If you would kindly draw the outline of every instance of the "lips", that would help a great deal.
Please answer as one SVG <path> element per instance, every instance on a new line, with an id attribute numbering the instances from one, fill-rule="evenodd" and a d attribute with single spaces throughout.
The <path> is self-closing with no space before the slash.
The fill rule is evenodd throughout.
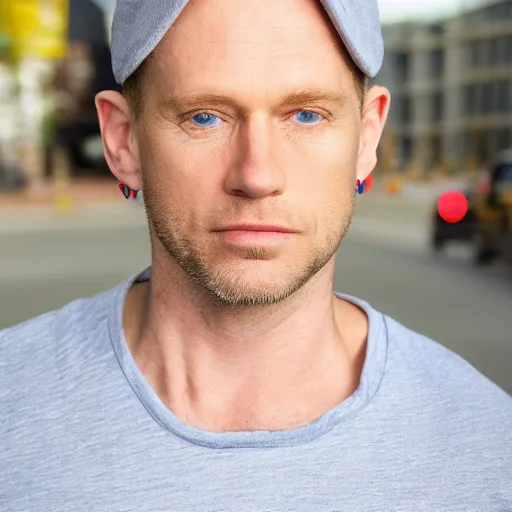
<path id="1" fill-rule="evenodd" d="M 283 226 L 275 225 L 251 224 L 238 224 L 236 225 L 228 226 L 223 228 L 215 231 L 224 232 L 234 232 L 238 231 L 243 232 L 266 233 L 277 233 L 290 234 L 296 232 L 289 228 Z"/>
<path id="2" fill-rule="evenodd" d="M 285 226 L 269 224 L 235 224 L 226 226 L 219 230 L 216 230 L 216 234 L 220 237 L 222 241 L 228 245 L 238 247 L 258 247 L 276 248 L 288 243 L 297 232 Z"/>

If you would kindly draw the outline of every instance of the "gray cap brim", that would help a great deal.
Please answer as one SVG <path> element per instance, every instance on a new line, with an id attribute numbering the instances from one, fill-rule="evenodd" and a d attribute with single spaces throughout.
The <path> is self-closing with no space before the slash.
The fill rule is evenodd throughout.
<path id="1" fill-rule="evenodd" d="M 114 75 L 118 83 L 122 84 L 134 72 L 156 47 L 176 20 L 187 4 L 189 0 L 117 0 L 112 27 L 112 59 Z M 382 66 L 384 50 L 377 0 L 320 0 L 354 62 L 364 74 L 371 78 L 375 77 Z"/>

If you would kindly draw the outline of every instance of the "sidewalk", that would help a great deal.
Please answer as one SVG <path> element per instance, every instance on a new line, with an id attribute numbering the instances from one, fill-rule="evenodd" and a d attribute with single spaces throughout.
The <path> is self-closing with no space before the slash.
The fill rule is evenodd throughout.
<path id="1" fill-rule="evenodd" d="M 110 202 L 79 206 L 69 213 L 64 214 L 49 208 L 38 210 L 33 210 L 10 212 L 0 212 L 0 236 L 12 234 L 21 234 L 59 232 L 87 230 L 104 230 L 146 225 L 145 210 L 141 204 L 137 203 Z"/>
<path id="2" fill-rule="evenodd" d="M 49 187 L 36 196 L 25 194 L 0 195 L 0 235 L 22 233 L 26 234 L 40 232 L 70 231 L 88 229 L 110 229 L 123 226 L 142 225 L 146 222 L 144 209 L 141 202 L 127 201 L 120 193 L 115 180 L 102 179 L 98 180 L 84 179 L 74 181 L 70 192 L 71 208 L 67 211 L 59 210 L 54 191 Z"/>
<path id="3" fill-rule="evenodd" d="M 119 201 L 122 197 L 120 193 L 115 180 L 111 178 L 79 178 L 72 181 L 70 188 L 70 194 L 74 206 L 80 206 L 105 202 Z M 36 193 L 31 193 L 27 191 L 16 193 L 4 192 L 0 191 L 0 214 L 7 212 L 15 212 L 31 210 L 46 210 L 55 208 L 56 202 L 56 194 L 54 189 L 49 182 L 41 190 Z"/>

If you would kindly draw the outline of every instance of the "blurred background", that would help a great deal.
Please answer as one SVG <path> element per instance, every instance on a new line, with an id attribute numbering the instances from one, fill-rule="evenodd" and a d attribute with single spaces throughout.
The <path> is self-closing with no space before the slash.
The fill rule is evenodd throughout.
<path id="1" fill-rule="evenodd" d="M 512 0 L 490 1 L 438 0 L 423 4 L 406 0 L 380 0 L 387 57 L 376 82 L 390 88 L 393 97 L 390 119 L 379 150 L 379 161 L 371 191 L 360 199 L 352 230 L 340 250 L 336 274 L 336 290 L 363 298 L 408 326 L 431 337 L 461 355 L 508 392 L 512 394 Z M 104 89 L 118 89 L 111 72 L 109 32 L 115 0 L 0 0 L 0 329 L 111 287 L 149 264 L 150 258 L 143 200 L 125 201 L 104 160 L 94 101 L 95 94 Z M 458 222 L 443 220 L 437 210 L 439 196 L 450 190 L 460 191 L 466 199 L 467 211 Z"/>

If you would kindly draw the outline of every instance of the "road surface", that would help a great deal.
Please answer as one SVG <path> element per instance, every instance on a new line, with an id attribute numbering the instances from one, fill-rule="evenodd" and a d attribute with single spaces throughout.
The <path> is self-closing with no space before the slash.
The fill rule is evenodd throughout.
<path id="1" fill-rule="evenodd" d="M 505 269 L 474 270 L 466 250 L 454 248 L 446 255 L 434 258 L 426 248 L 428 205 L 419 206 L 377 197 L 362 200 L 350 233 L 341 248 L 336 268 L 336 290 L 363 298 L 408 326 L 433 338 L 461 355 L 512 395 L 512 274 Z M 142 209 L 133 204 L 116 209 L 112 214 L 99 209 L 64 220 L 55 220 L 55 214 L 32 214 L 0 217 L 0 329 L 60 306 L 78 297 L 91 295 L 114 285 L 149 264 L 149 246 Z"/>

